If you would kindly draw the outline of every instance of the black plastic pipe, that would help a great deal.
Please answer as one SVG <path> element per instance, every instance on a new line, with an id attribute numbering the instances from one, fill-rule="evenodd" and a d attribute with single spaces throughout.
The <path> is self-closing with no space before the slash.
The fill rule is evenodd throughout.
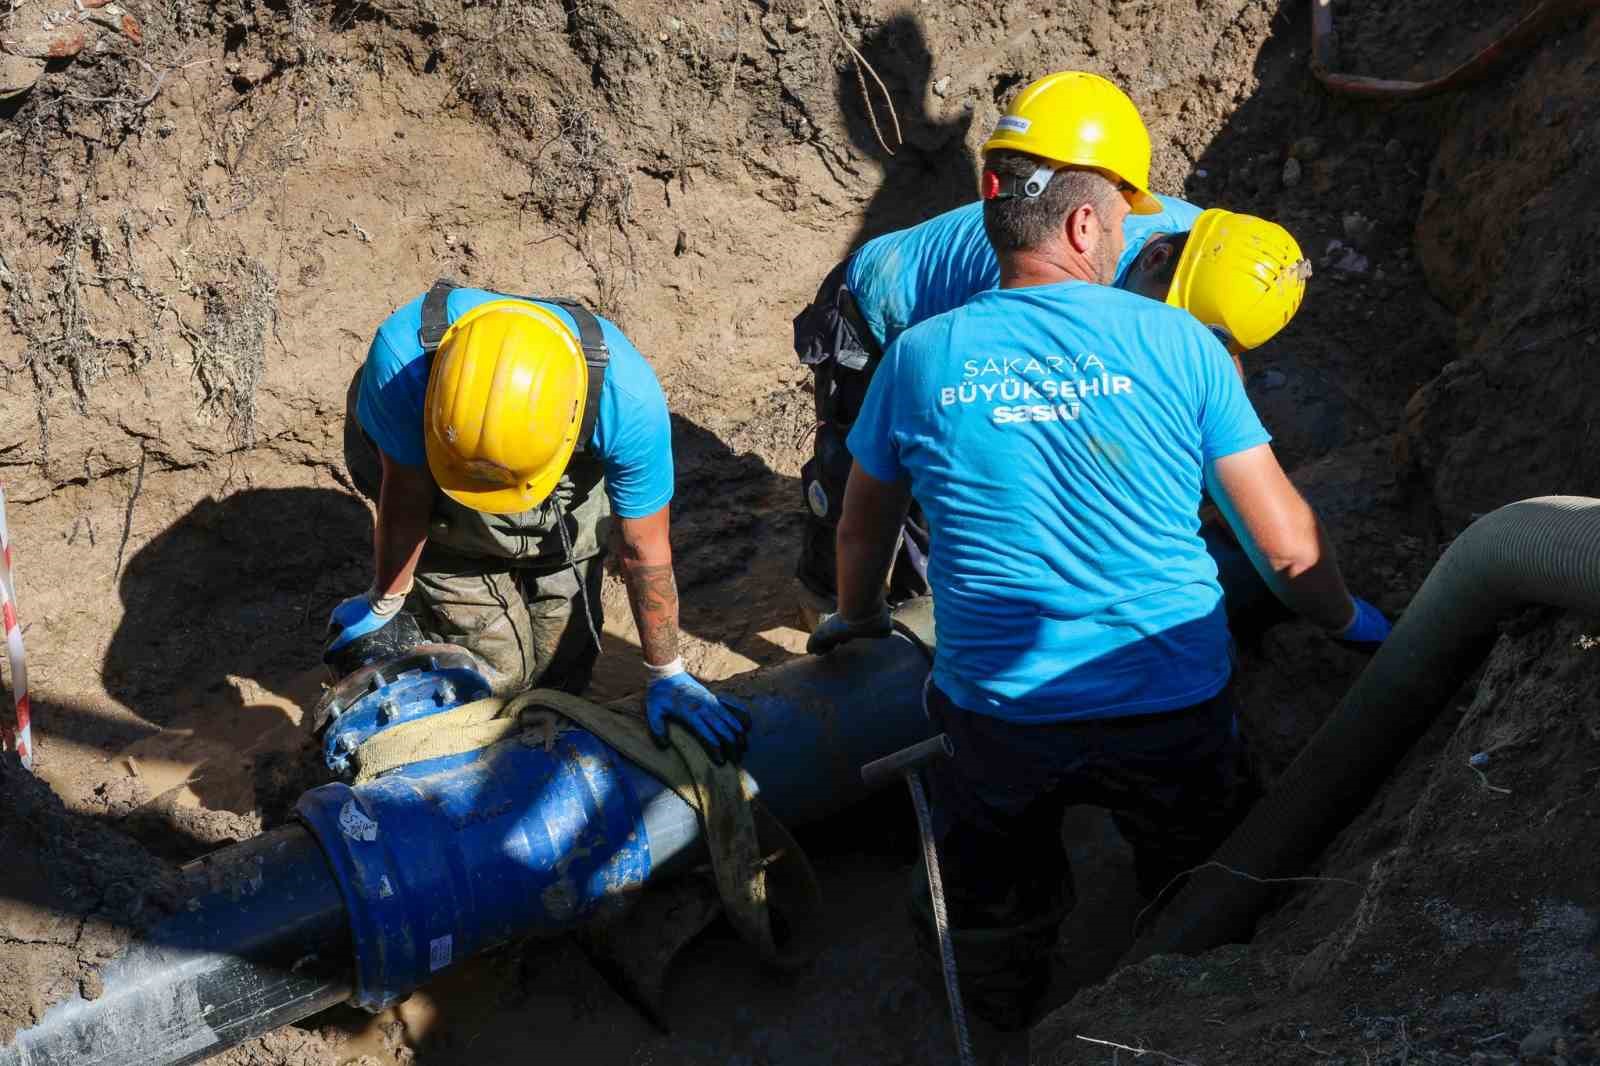
<path id="1" fill-rule="evenodd" d="M 173 914 L 102 971 L 103 994 L 91 1001 L 76 997 L 53 1006 L 39 1024 L 18 1034 L 14 1043 L 0 1050 L 0 1066 L 125 1066 L 156 1062 L 177 1066 L 198 1062 L 231 1046 L 345 1000 L 350 994 L 348 931 L 344 903 L 322 850 L 304 828 L 291 825 L 224 849 L 186 866 L 184 897 Z"/>

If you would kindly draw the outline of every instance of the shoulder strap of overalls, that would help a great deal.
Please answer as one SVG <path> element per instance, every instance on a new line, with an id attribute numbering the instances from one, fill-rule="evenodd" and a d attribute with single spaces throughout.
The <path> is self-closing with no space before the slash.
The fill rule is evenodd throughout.
<path id="1" fill-rule="evenodd" d="M 593 434 L 609 360 L 609 352 L 598 320 L 595 315 L 576 301 L 566 297 L 536 297 L 486 290 L 515 299 L 552 304 L 564 309 L 575 321 L 587 371 L 587 393 L 578 441 L 578 450 L 587 450 Z M 418 338 L 424 355 L 432 359 L 449 327 L 447 300 L 449 293 L 461 285 L 452 279 L 442 277 L 433 284 L 423 300 Z"/>

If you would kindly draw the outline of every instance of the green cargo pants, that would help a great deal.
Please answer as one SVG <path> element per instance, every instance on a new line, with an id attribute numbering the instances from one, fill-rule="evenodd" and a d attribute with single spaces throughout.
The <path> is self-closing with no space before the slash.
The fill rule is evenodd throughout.
<path id="1" fill-rule="evenodd" d="M 461 507 L 440 493 L 406 606 L 429 639 L 460 645 L 475 653 L 486 665 L 493 694 L 504 697 L 537 686 L 579 694 L 587 687 L 599 650 L 590 633 L 603 629 L 601 589 L 609 507 L 597 462 L 577 456 L 551 499 L 555 505 L 517 516 L 488 516 Z M 347 394 L 344 445 L 346 466 L 358 491 L 376 502 L 381 482 L 380 455 L 355 416 L 361 374 L 358 370 Z M 555 522 L 568 525 L 565 544 Z M 566 544 L 572 545 L 570 566 Z"/>

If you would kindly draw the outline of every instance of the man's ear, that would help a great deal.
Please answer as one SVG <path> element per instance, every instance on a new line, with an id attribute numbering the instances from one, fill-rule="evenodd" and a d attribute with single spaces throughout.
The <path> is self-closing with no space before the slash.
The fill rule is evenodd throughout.
<path id="1" fill-rule="evenodd" d="M 1097 245 L 1102 230 L 1094 207 L 1089 204 L 1082 204 L 1067 215 L 1064 226 L 1066 239 L 1069 246 L 1081 255 L 1089 255 Z"/>

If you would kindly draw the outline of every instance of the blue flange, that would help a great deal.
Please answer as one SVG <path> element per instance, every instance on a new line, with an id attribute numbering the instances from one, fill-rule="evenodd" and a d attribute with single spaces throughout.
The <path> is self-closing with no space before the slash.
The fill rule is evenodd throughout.
<path id="1" fill-rule="evenodd" d="M 449 645 L 422 645 L 398 660 L 370 665 L 353 672 L 324 694 L 313 712 L 313 728 L 322 734 L 324 761 L 333 772 L 347 778 L 354 772 L 350 757 L 371 735 L 397 724 L 425 717 L 489 696 L 490 688 L 477 660 L 462 649 Z"/>

